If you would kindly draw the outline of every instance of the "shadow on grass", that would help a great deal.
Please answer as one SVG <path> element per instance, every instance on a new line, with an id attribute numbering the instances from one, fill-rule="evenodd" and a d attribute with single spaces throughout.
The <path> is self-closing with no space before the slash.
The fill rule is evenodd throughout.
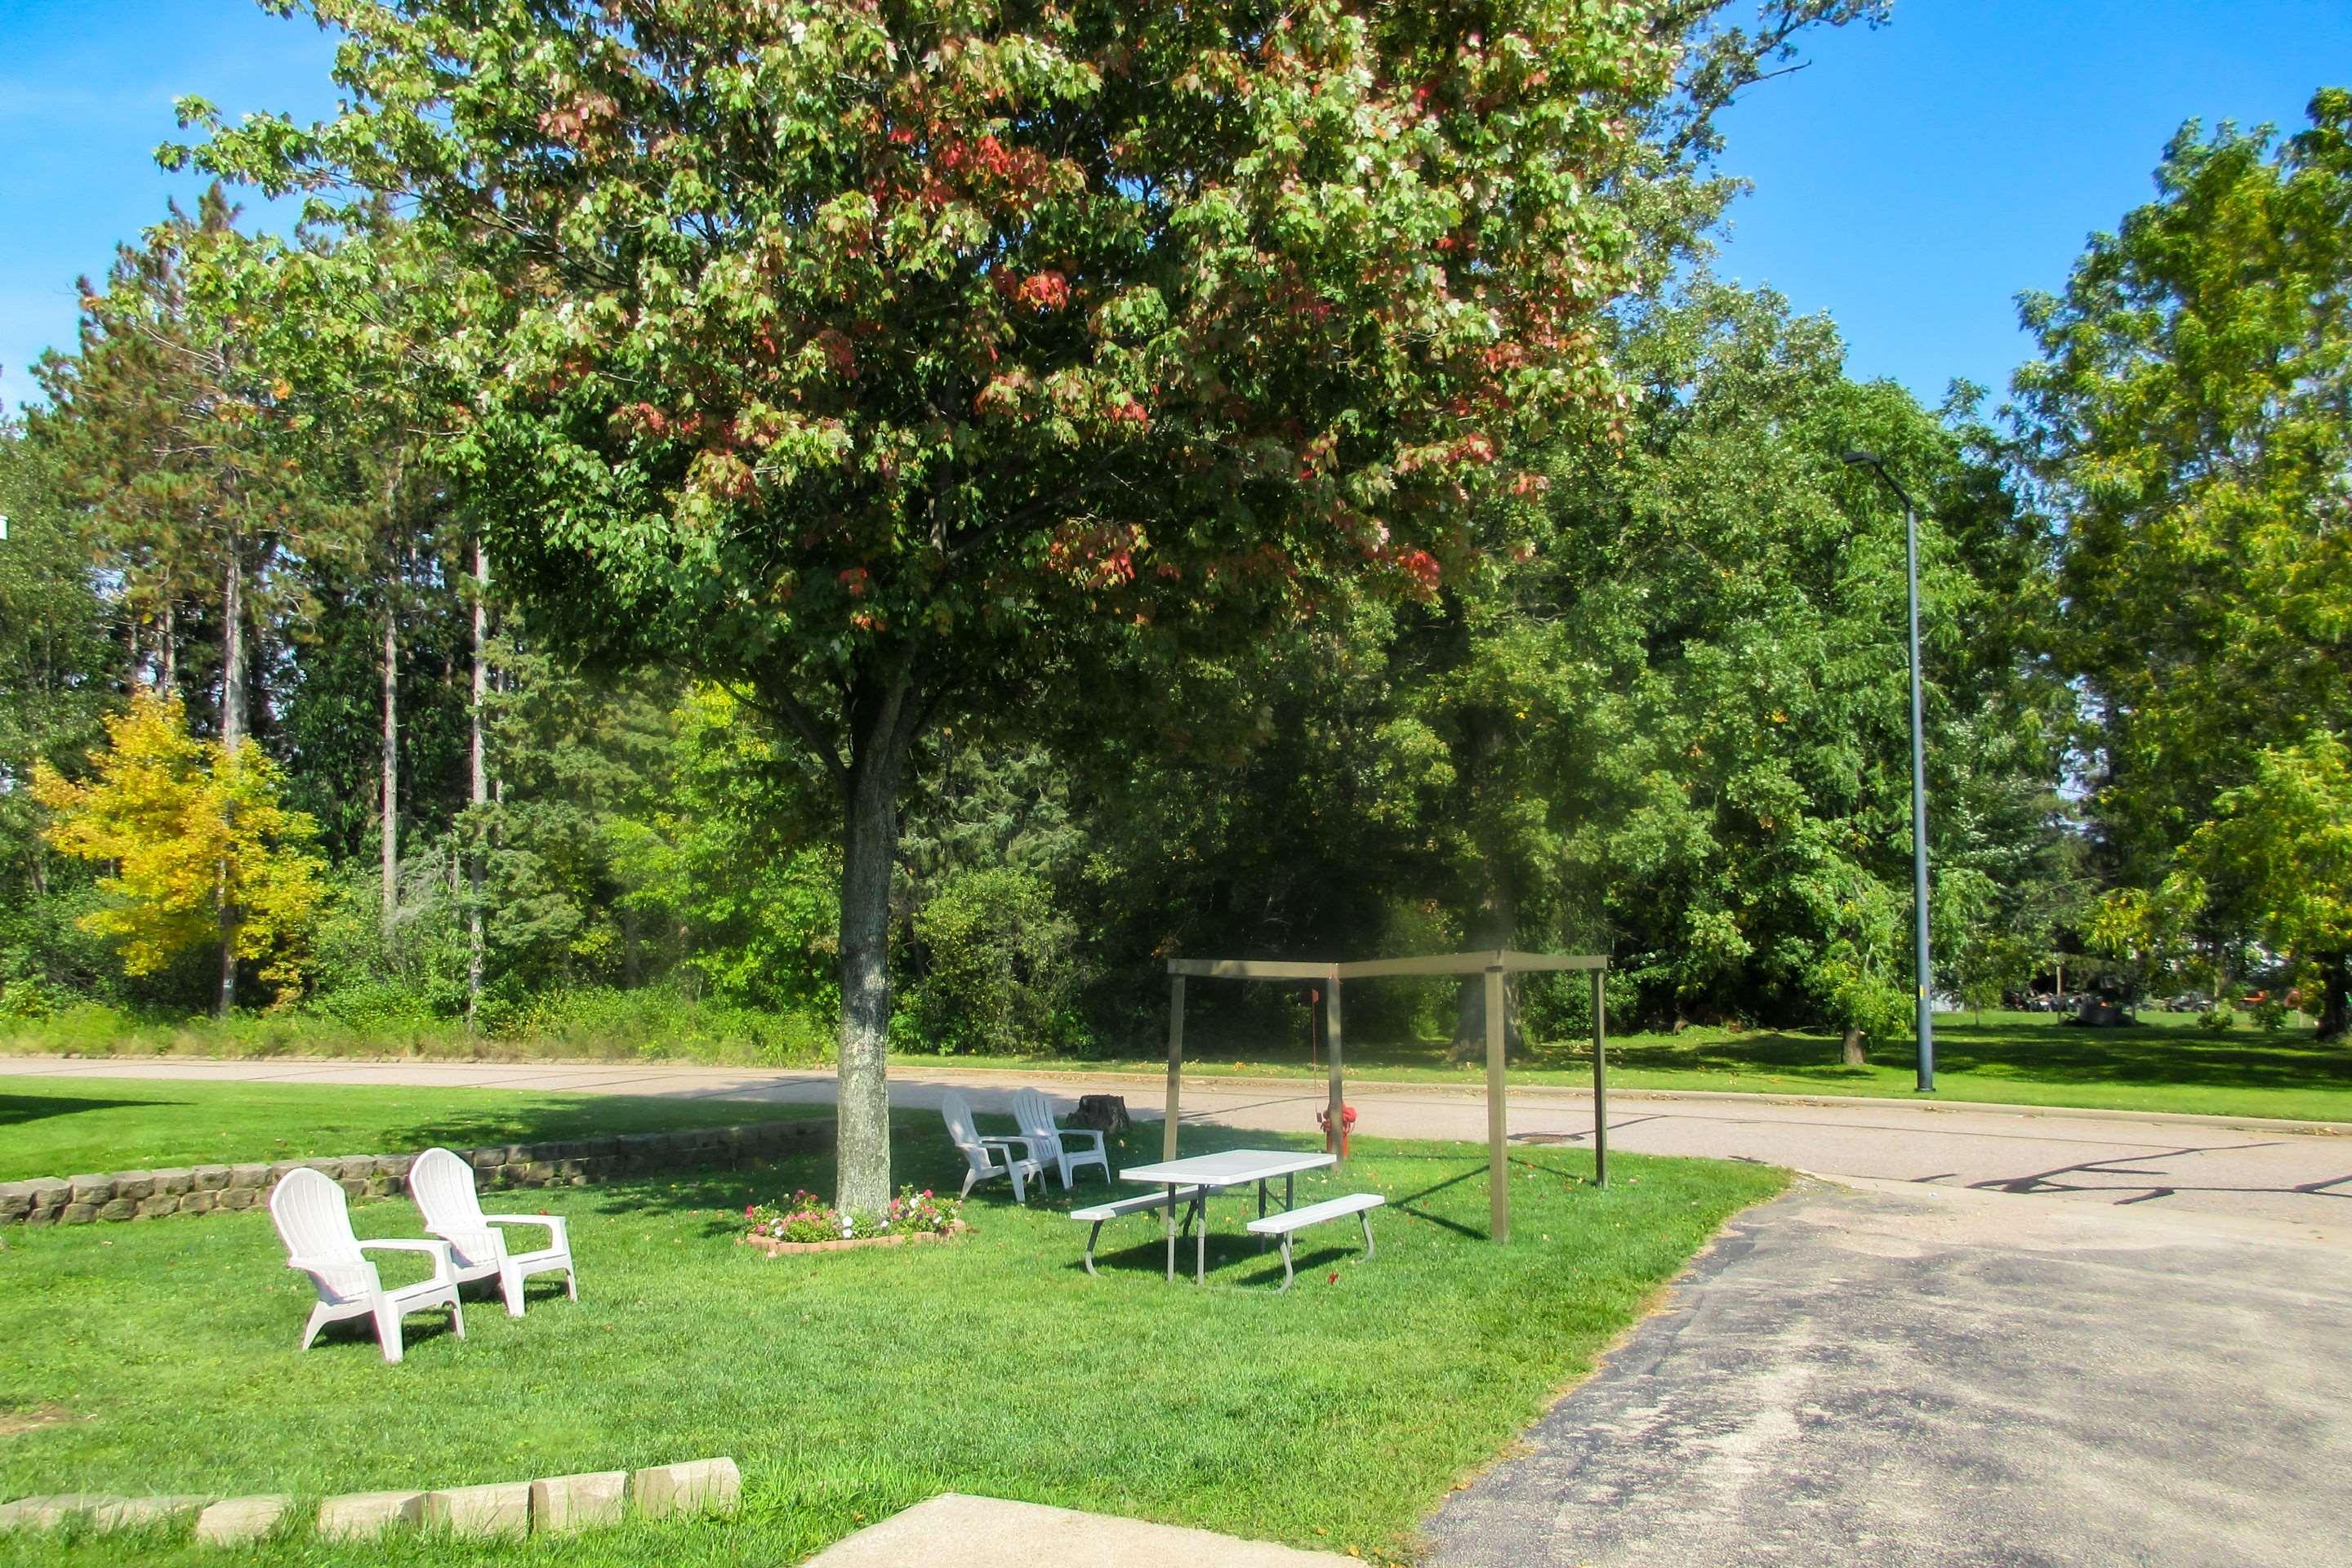
<path id="1" fill-rule="evenodd" d="M 58 1117 L 121 1109 L 185 1105 L 185 1101 L 81 1098 L 57 1096 L 0 1095 L 0 1128 Z"/>

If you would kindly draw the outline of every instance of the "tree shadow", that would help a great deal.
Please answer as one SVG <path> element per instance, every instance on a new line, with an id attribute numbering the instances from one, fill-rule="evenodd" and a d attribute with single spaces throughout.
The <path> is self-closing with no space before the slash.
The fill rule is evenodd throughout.
<path id="1" fill-rule="evenodd" d="M 124 1100 L 0 1094 L 0 1127 L 13 1126 L 52 1118 L 103 1110 L 165 1106 L 185 1106 L 186 1101 L 154 1100 Z"/>

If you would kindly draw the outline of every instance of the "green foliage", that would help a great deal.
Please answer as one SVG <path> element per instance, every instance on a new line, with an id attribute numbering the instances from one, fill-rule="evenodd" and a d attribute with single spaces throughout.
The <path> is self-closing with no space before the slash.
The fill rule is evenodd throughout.
<path id="1" fill-rule="evenodd" d="M 2042 356 L 2019 374 L 2035 471 L 2063 522 L 2055 652 L 2089 696 L 2097 767 L 2095 808 L 2118 889 L 2116 921 L 2164 927 L 2167 939 L 2225 971 L 2256 932 L 2325 967 L 2331 1031 L 2343 1028 L 2343 953 L 2352 936 L 2329 909 L 2336 873 L 2325 829 L 2330 749 L 2352 726 L 2352 677 L 2340 655 L 2352 585 L 2344 476 L 2352 463 L 2352 93 L 2330 88 L 2311 100 L 2308 126 L 2293 135 L 2184 126 L 2158 171 L 2158 197 L 2092 242 L 2061 297 L 2029 297 L 2024 313 Z M 2271 868 L 2315 855 L 2308 877 Z"/>
<path id="2" fill-rule="evenodd" d="M 950 1054 L 1043 1054 L 1067 1047 L 1075 1035 L 1068 1008 L 1078 981 L 1074 961 L 1074 923 L 1054 907 L 1050 889 L 1035 877 L 1008 867 L 955 874 L 950 878 L 915 916 L 911 927 L 919 949 L 920 976 L 908 1005 L 908 1028 L 894 1041 L 906 1048 Z"/>
<path id="3" fill-rule="evenodd" d="M 701 979 L 714 995 L 758 1006 L 826 1012 L 838 1005 L 834 978 L 840 858 L 818 810 L 827 792 L 804 752 L 784 750 L 722 687 L 690 687 L 668 719 L 673 731 L 662 762 L 664 777 L 641 792 L 639 804 L 613 824 L 614 874 L 629 887 L 624 906 L 646 911 L 677 932 L 683 967 Z"/>

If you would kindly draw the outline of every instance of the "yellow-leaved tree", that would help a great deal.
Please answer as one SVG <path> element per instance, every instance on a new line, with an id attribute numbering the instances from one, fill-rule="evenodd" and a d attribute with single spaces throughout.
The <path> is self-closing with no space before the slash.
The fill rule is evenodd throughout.
<path id="1" fill-rule="evenodd" d="M 110 745 L 90 754 L 92 775 L 72 782 L 44 764 L 37 767 L 32 793 L 53 816 L 44 836 L 61 852 L 113 867 L 100 884 L 107 905 L 82 918 L 83 928 L 116 942 L 128 975 L 151 974 L 191 949 L 212 946 L 220 952 L 219 1012 L 235 1005 L 236 964 L 249 961 L 280 1003 L 299 994 L 311 918 L 322 896 L 324 862 L 315 851 L 316 825 L 309 816 L 280 805 L 278 767 L 248 739 L 233 749 L 191 737 L 179 702 L 142 691 L 106 724 Z"/>

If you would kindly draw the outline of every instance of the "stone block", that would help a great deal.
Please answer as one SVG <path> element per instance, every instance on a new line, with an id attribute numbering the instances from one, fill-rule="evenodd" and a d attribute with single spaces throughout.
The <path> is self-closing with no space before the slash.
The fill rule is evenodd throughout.
<path id="1" fill-rule="evenodd" d="M 393 1154 L 375 1157 L 374 1163 L 376 1173 L 398 1183 L 404 1183 L 414 1163 L 415 1156 L 408 1154 Z"/>
<path id="2" fill-rule="evenodd" d="M 190 1173 L 190 1191 L 216 1192 L 229 1185 L 232 1167 L 220 1164 L 194 1166 Z"/>
<path id="3" fill-rule="evenodd" d="M 332 1173 L 340 1180 L 347 1182 L 355 1180 L 364 1183 L 377 1174 L 375 1158 L 372 1155 L 357 1155 L 344 1158 L 335 1163 L 337 1168 Z"/>
<path id="4" fill-rule="evenodd" d="M 138 1202 L 136 1209 L 138 1217 L 155 1217 L 178 1213 L 184 1199 L 179 1194 L 159 1194 Z M 120 1203 L 128 1200 L 116 1200 Z"/>
<path id="5" fill-rule="evenodd" d="M 202 1510 L 194 1528 L 194 1540 L 201 1543 L 217 1546 L 247 1545 L 270 1534 L 294 1508 L 294 1498 L 280 1494 L 232 1498 L 216 1502 Z"/>
<path id="6" fill-rule="evenodd" d="M 417 1491 L 377 1491 L 331 1497 L 321 1504 L 316 1530 L 321 1538 L 347 1540 L 371 1537 L 394 1528 L 413 1527 L 421 1521 L 425 1493 Z"/>
<path id="7" fill-rule="evenodd" d="M 531 1528 L 532 1483 L 519 1481 L 456 1488 L 425 1494 L 422 1520 L 425 1527 L 443 1529 L 464 1537 L 522 1536 Z"/>
<path id="8" fill-rule="evenodd" d="M 58 1224 L 62 1212 L 62 1207 L 36 1207 L 27 1214 L 23 1222 L 29 1226 L 45 1226 Z"/>
<path id="9" fill-rule="evenodd" d="M 138 1201 L 119 1197 L 97 1207 L 96 1219 L 110 1222 L 127 1220 L 137 1216 L 140 1205 Z"/>
<path id="10" fill-rule="evenodd" d="M 229 1168 L 229 1186 L 262 1191 L 271 1185 L 275 1180 L 270 1164 L 259 1163 L 232 1164 Z"/>
<path id="11" fill-rule="evenodd" d="M 226 1210 L 240 1210 L 255 1206 L 262 1201 L 259 1189 L 241 1186 L 226 1188 L 218 1196 L 220 1208 Z"/>
<path id="12" fill-rule="evenodd" d="M 31 1189 L 34 1208 L 58 1209 L 72 1201 L 69 1184 L 60 1179 L 53 1178 L 35 1178 L 24 1184 Z"/>
<path id="13" fill-rule="evenodd" d="M 623 1519 L 629 1476 L 625 1469 L 541 1479 L 530 1483 L 531 1525 L 536 1531 L 560 1533 L 618 1524 Z"/>
<path id="14" fill-rule="evenodd" d="M 64 1205 L 58 1213 L 58 1223 L 69 1225 L 92 1223 L 97 1217 L 98 1205 L 85 1202 L 74 1202 Z"/>
<path id="15" fill-rule="evenodd" d="M 219 1206 L 223 1194 L 217 1191 L 201 1190 L 186 1194 L 178 1199 L 180 1213 L 192 1215 L 210 1213 Z"/>
<path id="16" fill-rule="evenodd" d="M 519 1163 L 507 1163 L 499 1165 L 494 1173 L 494 1180 L 499 1184 L 505 1186 L 515 1186 L 522 1184 L 525 1166 Z"/>
<path id="17" fill-rule="evenodd" d="M 78 1174 L 67 1178 L 71 1193 L 70 1201 L 79 1204 L 102 1205 L 115 1196 L 115 1182 L 113 1176 L 101 1174 Z"/>
<path id="18" fill-rule="evenodd" d="M 157 1190 L 154 1182 L 155 1173 L 144 1170 L 119 1172 L 113 1177 L 113 1198 L 137 1202 L 151 1196 Z"/>
<path id="19" fill-rule="evenodd" d="M 503 1148 L 482 1148 L 467 1152 L 464 1156 L 478 1172 L 493 1172 L 505 1163 Z"/>
<path id="20" fill-rule="evenodd" d="M 363 1199 L 369 1195 L 367 1181 L 361 1179 L 346 1179 L 339 1180 L 337 1184 L 341 1187 L 349 1199 Z"/>
<path id="21" fill-rule="evenodd" d="M 194 1185 L 193 1171 L 187 1168 L 162 1168 L 148 1173 L 152 1182 L 152 1194 L 176 1195 L 192 1191 Z"/>
<path id="22" fill-rule="evenodd" d="M 0 1506 L 0 1531 L 26 1529 L 57 1530 L 75 1519 L 125 1500 L 104 1494 L 72 1493 L 32 1496 Z"/>
<path id="23" fill-rule="evenodd" d="M 195 1495 L 161 1495 L 116 1500 L 91 1510 L 91 1524 L 100 1531 L 147 1528 L 164 1525 L 196 1512 L 213 1500 L 209 1497 Z"/>
<path id="24" fill-rule="evenodd" d="M 0 1222 L 21 1222 L 34 1206 L 34 1184 L 26 1182 L 0 1183 Z"/>
<path id="25" fill-rule="evenodd" d="M 274 1186 L 297 1170 L 310 1168 L 307 1162 L 293 1160 L 271 1162 L 268 1166 L 268 1184 Z"/>
<path id="26" fill-rule="evenodd" d="M 735 1510 L 740 1500 L 740 1471 L 730 1457 L 641 1468 L 632 1474 L 629 1489 L 631 1500 L 639 1512 L 652 1519 L 693 1512 L 729 1513 Z"/>

